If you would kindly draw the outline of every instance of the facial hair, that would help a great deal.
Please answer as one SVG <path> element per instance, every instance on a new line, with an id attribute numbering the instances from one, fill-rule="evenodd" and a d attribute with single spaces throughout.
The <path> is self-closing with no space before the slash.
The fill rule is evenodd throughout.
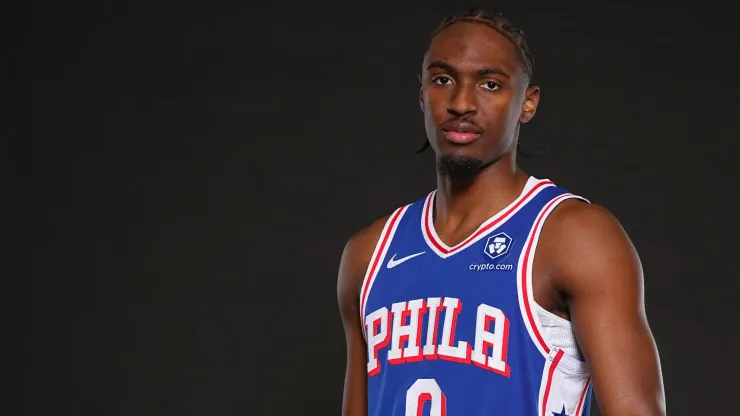
<path id="1" fill-rule="evenodd" d="M 463 184 L 471 182 L 476 176 L 487 164 L 482 160 L 466 156 L 450 156 L 446 155 L 438 157 L 436 164 L 438 174 L 454 183 Z"/>

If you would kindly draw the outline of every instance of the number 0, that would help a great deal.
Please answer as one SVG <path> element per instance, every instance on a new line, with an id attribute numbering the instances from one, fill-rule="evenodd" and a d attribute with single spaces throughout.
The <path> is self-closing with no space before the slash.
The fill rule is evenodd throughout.
<path id="1" fill-rule="evenodd" d="M 419 379 L 407 390 L 406 401 L 406 416 L 421 416 L 423 407 L 427 401 L 431 401 L 430 416 L 446 416 L 446 404 L 445 397 L 435 379 Z"/>

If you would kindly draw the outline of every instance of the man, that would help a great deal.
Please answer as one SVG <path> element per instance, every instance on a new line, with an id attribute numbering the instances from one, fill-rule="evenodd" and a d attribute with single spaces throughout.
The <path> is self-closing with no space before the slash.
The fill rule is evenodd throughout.
<path id="1" fill-rule="evenodd" d="M 593 390 L 605 416 L 665 415 L 664 395 L 658 353 L 644 313 L 642 269 L 637 254 L 619 223 L 608 211 L 545 180 L 529 176 L 515 164 L 520 125 L 533 119 L 541 92 L 531 81 L 533 61 L 521 33 L 500 16 L 473 9 L 447 18 L 433 34 L 423 61 L 419 102 L 424 115 L 427 137 L 437 159 L 437 189 L 420 200 L 400 208 L 350 238 L 343 253 L 338 278 L 338 297 L 347 340 L 347 363 L 342 414 L 349 416 L 370 415 L 504 415 L 575 416 L 588 414 Z"/>

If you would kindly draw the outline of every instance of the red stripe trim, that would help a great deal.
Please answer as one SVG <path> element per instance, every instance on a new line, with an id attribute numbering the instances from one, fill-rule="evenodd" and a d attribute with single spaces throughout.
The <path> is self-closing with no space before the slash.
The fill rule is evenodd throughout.
<path id="1" fill-rule="evenodd" d="M 527 318 L 533 333 L 544 350 L 547 355 L 551 351 L 539 331 L 535 322 L 529 300 L 528 285 L 528 267 L 530 258 L 534 244 L 534 238 L 540 227 L 543 219 L 553 205 L 567 198 L 573 197 L 573 194 L 564 194 L 550 201 L 541 211 L 536 220 L 528 239 L 523 260 L 521 278 L 522 296 Z"/>
<path id="2" fill-rule="evenodd" d="M 554 357 L 548 372 L 548 376 L 543 398 L 542 407 L 541 405 L 542 412 L 541 416 L 545 416 L 550 390 L 552 384 L 553 376 L 555 370 L 561 359 L 564 354 L 564 350 L 559 350 Z"/>
<path id="3" fill-rule="evenodd" d="M 591 378 L 589 377 L 582 393 L 578 402 L 578 404 L 575 413 L 574 411 L 574 416 L 578 416 L 582 414 L 580 412 L 584 403 L 586 394 L 590 386 L 591 382 Z"/>
<path id="4" fill-rule="evenodd" d="M 403 207 L 396 210 L 396 211 L 391 217 L 387 227 L 380 239 L 380 245 L 371 261 L 370 271 L 365 280 L 362 292 L 360 310 L 361 316 L 361 320 L 363 327 L 363 335 L 365 332 L 364 327 L 365 323 L 364 318 L 364 312 L 366 304 L 366 299 L 369 287 L 377 271 L 380 260 L 382 258 L 390 237 L 394 230 L 395 225 L 398 220 L 407 207 Z"/>
<path id="5" fill-rule="evenodd" d="M 438 240 L 430 229 L 431 215 L 431 204 L 434 197 L 435 193 L 430 194 L 425 204 L 424 225 L 424 232 L 435 248 L 446 255 L 462 249 L 467 245 L 478 237 L 504 221 L 515 211 L 533 194 L 543 187 L 550 185 L 554 185 L 553 181 L 545 180 L 540 182 L 531 189 L 523 196 L 501 216 L 490 223 L 479 229 L 465 240 L 456 246 L 448 249 L 445 245 Z"/>

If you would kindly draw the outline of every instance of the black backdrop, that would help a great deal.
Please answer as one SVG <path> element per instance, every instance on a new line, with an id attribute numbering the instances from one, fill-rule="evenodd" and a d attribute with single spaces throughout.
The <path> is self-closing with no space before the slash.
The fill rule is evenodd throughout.
<path id="1" fill-rule="evenodd" d="M 352 233 L 399 205 L 419 197 L 435 186 L 431 153 L 417 159 L 414 152 L 425 140 L 415 78 L 428 34 L 442 17 L 468 4 L 432 5 L 419 1 L 390 3 L 249 7 L 245 2 L 218 3 L 36 5 L 33 15 L 30 64 L 35 224 L 32 235 L 31 321 L 24 331 L 24 403 L 27 415 L 213 415 L 339 413 L 344 365 L 344 340 L 336 304 L 336 272 L 343 244 Z M 534 5 L 530 2 L 500 2 L 485 7 L 502 11 L 524 31 L 536 59 L 536 77 L 544 95 L 536 118 L 522 130 L 522 147 L 549 153 L 520 162 L 529 173 L 546 178 L 609 208 L 619 217 L 641 254 L 645 270 L 647 310 L 661 353 L 668 405 L 671 415 L 730 414 L 736 411 L 733 385 L 738 367 L 736 314 L 738 205 L 733 201 L 737 179 L 737 95 L 734 20 L 729 12 L 710 8 Z"/>

